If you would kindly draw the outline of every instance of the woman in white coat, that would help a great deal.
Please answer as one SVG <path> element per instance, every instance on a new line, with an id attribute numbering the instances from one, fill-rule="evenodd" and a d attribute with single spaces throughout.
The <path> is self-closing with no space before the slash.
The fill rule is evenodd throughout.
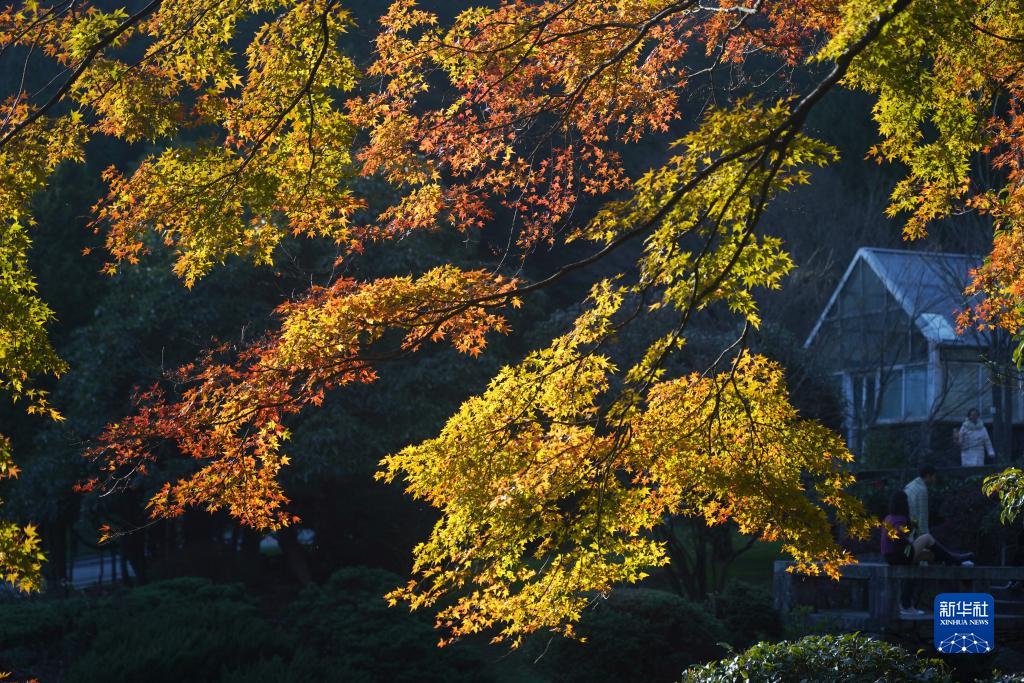
<path id="1" fill-rule="evenodd" d="M 980 419 L 979 411 L 972 408 L 968 413 L 967 418 L 956 433 L 957 439 L 961 452 L 961 461 L 963 466 L 980 466 L 985 464 L 985 455 L 994 458 L 995 454 L 988 431 Z"/>

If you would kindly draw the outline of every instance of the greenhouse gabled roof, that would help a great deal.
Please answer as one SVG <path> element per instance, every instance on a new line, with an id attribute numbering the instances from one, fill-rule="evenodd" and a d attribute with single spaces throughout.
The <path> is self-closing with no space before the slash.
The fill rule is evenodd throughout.
<path id="1" fill-rule="evenodd" d="M 810 346 L 858 263 L 862 261 L 876 274 L 888 291 L 917 326 L 924 337 L 930 342 L 946 344 L 973 344 L 974 340 L 967 339 L 957 333 L 956 314 L 967 303 L 963 292 L 970 280 L 971 270 L 981 265 L 981 257 L 973 255 L 863 247 L 858 250 L 805 342 L 804 347 Z"/>

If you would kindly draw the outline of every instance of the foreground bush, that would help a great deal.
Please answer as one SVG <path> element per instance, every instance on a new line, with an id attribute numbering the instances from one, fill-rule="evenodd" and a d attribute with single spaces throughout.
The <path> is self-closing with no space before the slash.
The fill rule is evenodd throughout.
<path id="1" fill-rule="evenodd" d="M 940 661 L 921 659 L 900 647 L 857 634 L 847 634 L 840 636 L 808 636 L 796 641 L 757 644 L 741 654 L 713 663 L 692 668 L 683 674 L 683 683 L 738 683 L 748 681 L 762 683 L 800 681 L 828 683 L 877 683 L 948 682 L 953 680 Z"/>

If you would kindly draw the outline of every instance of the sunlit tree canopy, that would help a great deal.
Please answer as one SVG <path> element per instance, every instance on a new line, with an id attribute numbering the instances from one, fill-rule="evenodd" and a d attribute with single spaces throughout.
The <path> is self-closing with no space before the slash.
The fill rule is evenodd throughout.
<path id="1" fill-rule="evenodd" d="M 766 211 L 778 196 L 808 182 L 839 153 L 807 130 L 808 116 L 829 92 L 843 87 L 869 93 L 880 137 L 870 160 L 897 164 L 903 174 L 888 205 L 910 239 L 922 237 L 935 221 L 973 211 L 997 226 L 994 249 L 971 286 L 977 305 L 962 313 L 962 323 L 1023 331 L 1024 6 L 1014 0 L 681 0 L 503 0 L 465 8 L 447 20 L 409 0 L 392 2 L 376 25 L 358 28 L 343 0 L 151 0 L 128 5 L 18 0 L 0 12 L 0 58 L 48 76 L 14 83 L 0 110 L 0 390 L 32 411 L 60 419 L 33 379 L 65 372 L 45 333 L 53 314 L 37 294 L 26 258 L 33 232 L 31 201 L 60 165 L 83 161 L 90 144 L 109 139 L 148 145 L 141 163 L 104 172 L 105 194 L 91 214 L 112 274 L 138 266 L 155 250 L 167 251 L 183 287 L 192 287 L 232 257 L 270 266 L 289 240 L 329 241 L 336 248 L 338 275 L 280 300 L 267 333 L 243 343 L 210 343 L 208 351 L 137 394 L 135 410 L 107 427 L 86 451 L 98 473 L 80 488 L 113 493 L 146 475 L 170 451 L 194 461 L 190 473 L 164 485 L 148 504 L 154 518 L 180 516 L 187 507 L 224 511 L 255 529 L 277 529 L 297 521 L 278 475 L 288 464 L 289 420 L 349 386 L 377 381 L 379 365 L 434 344 L 449 344 L 473 361 L 497 335 L 516 335 L 513 310 L 575 277 L 588 279 L 574 318 L 467 400 L 436 436 L 386 457 L 378 474 L 438 509 L 439 522 L 415 551 L 412 580 L 390 594 L 393 600 L 434 607 L 447 638 L 483 631 L 513 642 L 541 628 L 570 633 L 588 603 L 617 584 L 637 582 L 667 557 L 653 530 L 668 516 L 688 515 L 781 543 L 801 571 L 834 575 L 849 557 L 837 534 L 864 536 L 872 526 L 860 503 L 848 494 L 850 454 L 837 434 L 797 414 L 779 363 L 745 349 L 748 332 L 763 324 L 758 293 L 779 288 L 794 264 Z M 402 249 L 410 236 L 472 235 L 501 234 L 502 251 L 474 266 L 457 263 L 376 279 L 346 275 L 368 248 Z M 38 541 L 28 521 L 0 526 L 0 565 L 5 577 L 31 589 L 39 569 Z M 700 368 L 670 372 L 701 315 L 734 319 L 736 338 Z M 665 150 L 638 169 L 624 155 L 643 144 Z M 0 477 L 17 474 L 6 440 L 0 440 Z M 657 329 L 638 344 L 612 348 L 634 328 Z M 364 191 L 370 181 L 390 187 L 383 206 Z"/>

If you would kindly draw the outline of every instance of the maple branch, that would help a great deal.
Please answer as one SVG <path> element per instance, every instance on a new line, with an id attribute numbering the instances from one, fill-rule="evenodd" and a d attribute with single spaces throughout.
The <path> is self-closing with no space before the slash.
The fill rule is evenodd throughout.
<path id="1" fill-rule="evenodd" d="M 735 160 L 759 148 L 761 152 L 747 168 L 745 177 L 737 184 L 732 197 L 726 200 L 727 206 L 756 168 L 768 165 L 767 172 L 762 180 L 754 207 L 747 219 L 747 227 L 740 242 L 724 268 L 700 290 L 696 287 L 677 331 L 681 333 L 690 315 L 701 301 L 710 296 L 733 271 L 764 211 L 772 182 L 779 172 L 790 144 L 804 124 L 811 109 L 844 75 L 855 57 L 877 36 L 885 22 L 906 6 L 907 2 L 898 2 L 889 16 L 875 22 L 861 39 L 841 54 L 831 74 L 801 100 L 782 125 L 732 155 Z M 623 416 L 620 412 L 619 424 L 615 430 L 611 448 L 595 464 L 597 503 L 594 524 L 595 542 L 600 544 L 602 535 L 601 514 L 608 478 L 612 476 L 615 455 L 628 443 L 628 430 L 623 429 Z M 653 225 L 659 223 L 692 187 L 711 172 L 707 166 L 668 201 L 652 219 L 619 238 L 619 244 L 645 231 Z M 758 423 L 734 380 L 740 356 L 738 353 L 726 382 L 715 382 L 714 401 L 719 401 L 725 388 L 730 385 L 737 391 L 753 433 L 759 434 Z M 614 241 L 596 254 L 566 267 L 546 280 L 519 288 L 517 294 L 546 284 L 572 269 L 583 267 L 617 247 Z M 707 420 L 722 419 L 716 407 L 709 414 Z M 662 352 L 654 364 L 655 368 L 663 362 L 668 353 Z M 741 344 L 746 335 L 746 327 L 736 343 Z M 572 523 L 572 514 L 563 523 L 563 528 Z M 591 476 L 589 471 L 581 474 L 581 481 Z M 723 156 L 714 162 L 720 164 L 728 163 Z M 648 375 L 648 383 L 654 373 L 653 369 Z M 710 244 L 710 239 L 704 250 L 705 255 Z M 774 159 L 769 160 L 772 152 L 776 152 Z"/>
<path id="2" fill-rule="evenodd" d="M 863 36 L 851 45 L 836 58 L 834 70 L 800 101 L 785 121 L 769 133 L 728 154 L 722 155 L 706 166 L 671 196 L 650 219 L 617 237 L 600 250 L 589 256 L 561 267 L 546 278 L 506 293 L 485 295 L 464 303 L 469 305 L 521 295 L 546 287 L 572 272 L 593 264 L 661 222 L 676 205 L 693 189 L 723 165 L 741 158 L 762 147 L 773 148 L 781 153 L 803 127 L 811 110 L 846 74 L 854 59 L 876 39 L 885 25 L 906 8 L 912 0 L 897 0 L 889 11 L 876 17 L 869 25 Z"/>
<path id="3" fill-rule="evenodd" d="M 70 75 L 48 101 L 33 111 L 15 125 L 5 134 L 0 139 L 0 151 L 4 148 L 16 135 L 29 126 L 58 104 L 102 51 L 111 45 L 122 35 L 155 11 L 161 4 L 163 0 L 151 0 L 148 4 L 125 20 L 91 47 Z"/>
<path id="4" fill-rule="evenodd" d="M 1020 44 L 1024 43 L 1024 37 L 1004 36 L 996 33 L 982 26 L 972 22 L 972 27 L 977 31 L 996 39 L 1005 42 Z"/>
<path id="5" fill-rule="evenodd" d="M 55 6 L 47 10 L 31 23 L 13 35 L 0 49 L 0 58 L 4 57 L 12 46 L 16 45 L 27 35 L 39 27 L 61 16 L 73 8 L 77 0 L 69 0 L 63 8 L 58 11 L 59 6 Z"/>
<path id="6" fill-rule="evenodd" d="M 321 33 L 324 41 L 311 67 L 306 79 L 298 91 L 285 108 L 280 111 L 273 121 L 254 142 L 247 152 L 239 166 L 230 173 L 236 177 L 241 174 L 254 158 L 256 154 L 286 118 L 302 100 L 312 88 L 321 65 L 331 45 L 329 21 L 331 11 L 338 0 L 328 0 L 320 19 Z M 213 184 L 226 176 L 222 176 L 208 184 Z M 234 184 L 225 190 L 225 194 L 233 188 Z"/>
<path id="7" fill-rule="evenodd" d="M 90 106 L 94 106 L 105 97 L 126 78 L 132 73 L 138 71 L 162 54 L 178 44 L 212 11 L 221 7 L 228 0 L 218 0 L 216 2 L 203 6 L 200 11 L 196 12 L 182 28 L 178 31 L 177 35 L 168 36 L 162 43 L 157 43 L 150 47 L 142 58 L 127 65 L 124 71 L 115 78 L 93 98 L 86 103 Z"/>
<path id="8" fill-rule="evenodd" d="M 699 10 L 715 13 L 738 14 L 751 15 L 756 14 L 758 10 L 756 6 L 752 8 L 741 6 L 719 7 L 715 7 L 703 4 L 699 4 Z M 759 5 L 760 1 L 756 4 Z"/>

